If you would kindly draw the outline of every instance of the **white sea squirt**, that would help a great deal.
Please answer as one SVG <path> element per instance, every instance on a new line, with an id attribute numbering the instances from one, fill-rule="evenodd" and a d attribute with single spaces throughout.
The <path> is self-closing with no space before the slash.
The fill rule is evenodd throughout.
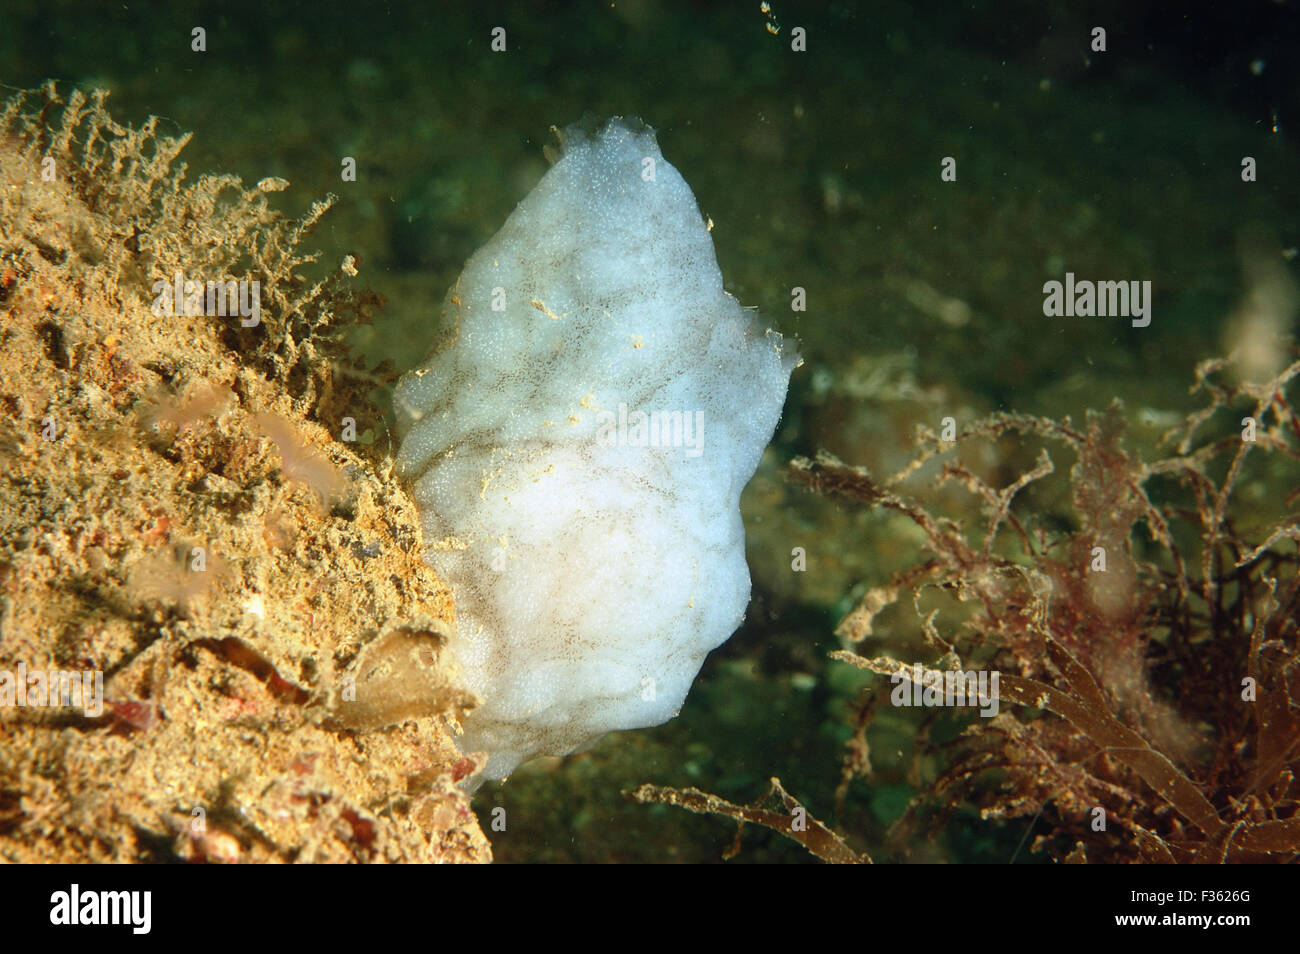
<path id="1" fill-rule="evenodd" d="M 615 118 L 593 135 L 571 126 L 561 137 L 563 153 L 490 241 L 471 258 L 444 303 L 444 335 L 425 365 L 403 377 L 394 393 L 401 434 L 398 467 L 412 483 L 422 525 L 425 558 L 454 589 L 457 624 L 451 644 L 468 686 L 483 702 L 465 719 L 461 750 L 488 752 L 482 778 L 501 779 L 525 759 L 586 749 L 608 731 L 658 725 L 676 715 L 707 653 L 725 641 L 741 623 L 751 593 L 738 500 L 776 426 L 798 354 L 725 291 L 711 238 L 688 184 L 661 155 L 652 129 Z"/>

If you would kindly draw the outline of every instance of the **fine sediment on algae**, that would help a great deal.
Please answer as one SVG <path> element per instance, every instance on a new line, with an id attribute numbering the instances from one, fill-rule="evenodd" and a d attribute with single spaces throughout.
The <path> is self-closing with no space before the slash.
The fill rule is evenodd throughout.
<path id="1" fill-rule="evenodd" d="M 346 287 L 353 260 L 315 283 L 304 279 L 301 241 L 330 203 L 319 201 L 302 221 L 285 221 L 267 202 L 280 179 L 248 189 L 235 177 L 205 176 L 188 183 L 176 158 L 187 139 L 157 136 L 153 120 L 135 129 L 112 122 L 101 94 L 60 97 L 52 84 L 9 101 L 0 119 L 0 695 L 15 691 L 18 673 L 102 673 L 102 705 L 43 705 L 41 684 L 27 680 L 32 696 L 0 706 L 0 858 L 10 861 L 488 861 L 491 851 L 456 782 L 478 767 L 451 742 L 456 722 L 472 705 L 443 650 L 452 614 L 450 594 L 420 558 L 416 511 L 372 441 L 380 422 L 366 394 L 375 377 L 353 369 L 331 329 L 365 320 L 376 301 Z M 257 282 L 256 316 L 169 313 L 155 282 Z"/>

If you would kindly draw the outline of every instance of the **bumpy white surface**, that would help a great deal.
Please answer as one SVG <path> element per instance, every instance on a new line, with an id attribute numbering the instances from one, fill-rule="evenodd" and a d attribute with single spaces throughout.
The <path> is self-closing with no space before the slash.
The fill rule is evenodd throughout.
<path id="1" fill-rule="evenodd" d="M 706 654 L 730 637 L 742 619 L 751 592 L 738 502 L 777 423 L 797 355 L 725 291 L 710 237 L 688 184 L 661 156 L 652 130 L 613 120 L 595 136 L 567 129 L 563 154 L 492 239 L 470 259 L 444 305 L 445 339 L 425 366 L 407 375 L 395 390 L 402 439 L 398 465 L 414 483 L 428 561 L 454 588 L 459 629 L 453 645 L 468 684 L 485 702 L 467 718 L 461 748 L 490 753 L 484 777 L 502 778 L 524 759 L 585 749 L 607 731 L 657 725 L 675 716 Z M 622 403 L 627 415 L 678 412 L 703 425 L 699 440 L 655 447 L 632 427 L 620 434 L 615 424 Z"/>

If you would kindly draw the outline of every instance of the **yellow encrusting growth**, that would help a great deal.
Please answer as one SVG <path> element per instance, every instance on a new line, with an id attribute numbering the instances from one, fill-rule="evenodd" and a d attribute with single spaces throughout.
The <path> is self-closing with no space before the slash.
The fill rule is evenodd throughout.
<path id="1" fill-rule="evenodd" d="M 285 220 L 266 204 L 280 183 L 247 190 L 237 178 L 204 176 L 187 185 L 172 164 L 185 141 L 112 122 L 100 93 L 60 98 L 52 84 L 9 101 L 0 117 L 0 335 L 0 552 L 0 672 L 24 666 L 102 673 L 103 713 L 0 705 L 0 861 L 21 862 L 250 861 L 485 861 L 491 852 L 457 785 L 477 764 L 456 751 L 449 726 L 474 705 L 442 649 L 453 612 L 449 593 L 422 558 L 415 506 L 375 450 L 338 439 L 341 417 L 374 415 L 363 379 L 347 375 L 348 357 L 326 329 L 353 316 L 362 296 L 346 287 L 343 271 L 316 285 L 299 281 L 303 241 L 328 204 L 318 202 L 303 221 Z M 258 280 L 263 319 L 256 328 L 218 317 L 160 318 L 151 312 L 150 283 L 178 272 L 196 280 Z M 56 181 L 41 179 L 41 159 L 55 158 Z"/>

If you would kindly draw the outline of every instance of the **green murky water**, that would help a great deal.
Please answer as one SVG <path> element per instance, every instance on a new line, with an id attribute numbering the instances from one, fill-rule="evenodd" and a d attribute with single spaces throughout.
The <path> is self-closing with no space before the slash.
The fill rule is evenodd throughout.
<path id="1" fill-rule="evenodd" d="M 658 729 L 610 736 L 587 755 L 531 765 L 477 797 L 480 816 L 505 805 L 511 829 L 491 836 L 499 860 L 715 860 L 731 838 L 727 823 L 628 803 L 619 793 L 642 782 L 697 786 L 741 802 L 755 798 L 775 774 L 816 814 L 876 839 L 914 790 L 888 762 L 907 743 L 908 723 L 886 720 L 871 735 L 879 784 L 852 787 L 841 819 L 833 814 L 847 704 L 865 680 L 825 658 L 855 586 L 892 571 L 881 522 L 781 489 L 780 470 L 790 457 L 828 447 L 844 459 L 890 473 L 909 456 L 911 423 L 1001 409 L 1074 418 L 1119 396 L 1133 413 L 1133 440 L 1152 442 L 1161 411 L 1185 411 L 1195 363 L 1235 345 L 1232 317 L 1246 290 L 1241 249 L 1294 256 L 1300 212 L 1300 168 L 1286 94 L 1268 99 L 1283 51 L 1270 33 L 1244 39 L 1213 63 L 1187 62 L 1176 30 L 1160 28 L 1142 8 L 1108 7 L 1109 50 L 1089 50 L 1090 20 L 1059 5 L 986 5 L 777 4 L 770 19 L 753 3 L 706 5 L 635 1 L 548 10 L 539 5 L 377 6 L 222 4 L 219 12 L 24 1 L 9 3 L 0 48 L 0 82 L 26 88 L 52 76 L 69 85 L 109 87 L 116 116 L 135 122 L 152 113 L 196 135 L 186 154 L 192 170 L 289 179 L 283 209 L 296 213 L 326 191 L 341 196 L 317 237 L 328 262 L 357 254 L 363 280 L 386 296 L 388 308 L 353 340 L 372 358 L 410 367 L 432 336 L 444 290 L 544 171 L 549 129 L 589 116 L 636 115 L 657 129 L 663 153 L 685 176 L 709 219 L 728 290 L 799 341 L 807 363 L 796 374 L 785 419 L 745 503 L 756 598 L 743 628 L 709 660 L 680 718 Z M 1080 278 L 1151 281 L 1152 323 L 1141 329 L 1120 318 L 1045 318 L 1042 285 L 1069 272 Z M 1026 826 L 999 826 L 959 819 L 927 857 L 1006 860 Z M 755 831 L 740 860 L 805 860 L 799 847 Z M 792 574 L 787 554 L 799 544 L 815 553 L 809 572 Z M 339 181 L 342 157 L 356 158 L 357 182 Z M 1242 182 L 1242 157 L 1256 159 L 1258 181 Z M 190 50 L 193 27 L 206 29 L 206 53 Z M 493 28 L 505 29 L 505 52 L 491 50 Z M 791 310 L 794 287 L 805 290 L 807 310 Z M 806 30 L 806 51 L 791 51 L 795 28 Z M 955 160 L 955 182 L 940 176 L 945 156 Z"/>

